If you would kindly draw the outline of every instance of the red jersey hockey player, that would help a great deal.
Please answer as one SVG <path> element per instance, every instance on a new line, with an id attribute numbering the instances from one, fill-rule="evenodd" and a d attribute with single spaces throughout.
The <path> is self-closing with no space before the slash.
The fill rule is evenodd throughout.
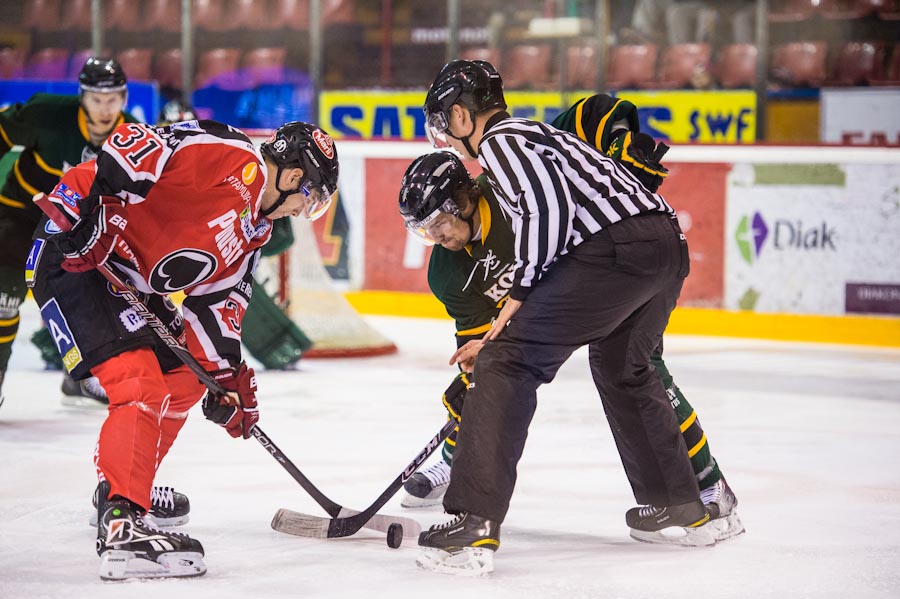
<path id="1" fill-rule="evenodd" d="M 66 367 L 75 379 L 96 375 L 110 397 L 109 411 L 99 436 L 94 458 L 100 482 L 95 497 L 98 513 L 97 549 L 102 559 L 100 578 L 195 576 L 205 573 L 202 545 L 193 538 L 159 529 L 146 513 L 160 503 L 186 502 L 185 496 L 150 497 L 154 476 L 194 404 L 203 399 L 203 413 L 233 436 L 247 438 L 258 419 L 255 374 L 241 359 L 241 320 L 250 299 L 252 275 L 262 246 L 270 236 L 272 219 L 301 215 L 312 220 L 326 211 L 337 185 L 338 159 L 332 139 L 319 128 L 305 123 L 286 123 L 257 150 L 244 133 L 215 121 L 191 121 L 160 128 L 126 123 L 112 132 L 96 161 L 84 163 L 66 174 L 49 197 L 75 224 L 64 234 L 46 218 L 39 229 L 25 270 L 45 321 L 60 350 Z M 234 396 L 204 395 L 205 389 L 95 267 L 102 263 L 114 268 L 130 283 L 215 379 Z M 183 318 L 165 296 L 176 291 L 184 291 Z"/>

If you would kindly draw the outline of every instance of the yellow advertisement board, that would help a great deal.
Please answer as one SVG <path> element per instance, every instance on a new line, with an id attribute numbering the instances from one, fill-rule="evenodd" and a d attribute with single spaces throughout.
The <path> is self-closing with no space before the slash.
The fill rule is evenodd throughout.
<path id="1" fill-rule="evenodd" d="M 754 143 L 756 127 L 756 99 L 753 91 L 624 91 L 619 96 L 629 100 L 639 107 L 641 129 L 656 138 L 676 143 Z M 359 91 L 323 91 L 319 101 L 319 124 L 336 138 L 410 140 L 425 139 L 422 107 L 426 91 Z M 510 111 L 515 116 L 549 122 L 573 102 L 589 93 L 571 93 L 564 102 L 560 93 L 552 92 L 511 92 L 505 94 Z"/>

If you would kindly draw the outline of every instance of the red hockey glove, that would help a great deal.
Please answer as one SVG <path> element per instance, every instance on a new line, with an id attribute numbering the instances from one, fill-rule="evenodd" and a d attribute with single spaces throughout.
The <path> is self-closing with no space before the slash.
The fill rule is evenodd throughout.
<path id="1" fill-rule="evenodd" d="M 257 388 L 254 370 L 242 362 L 238 368 L 211 372 L 212 377 L 229 393 L 221 395 L 208 392 L 204 398 L 202 405 L 203 412 L 206 418 L 222 426 L 232 437 L 237 438 L 242 436 L 246 439 L 251 436 L 251 430 L 258 421 L 259 417 L 256 398 L 256 392 Z"/>
<path id="2" fill-rule="evenodd" d="M 120 237 L 127 227 L 127 220 L 125 214 L 125 203 L 120 198 L 113 196 L 95 196 L 96 201 L 91 211 L 80 218 L 69 231 L 57 235 L 52 238 L 65 257 L 62 266 L 64 270 L 71 272 L 85 272 L 104 264 L 114 250 Z"/>

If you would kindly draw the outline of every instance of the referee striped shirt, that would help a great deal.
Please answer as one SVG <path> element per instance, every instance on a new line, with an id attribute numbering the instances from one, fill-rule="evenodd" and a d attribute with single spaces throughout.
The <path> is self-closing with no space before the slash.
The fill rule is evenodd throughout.
<path id="1" fill-rule="evenodd" d="M 632 216 L 654 212 L 674 215 L 674 211 L 659 194 L 651 193 L 626 169 L 594 147 L 573 135 L 536 121 L 511 117 L 506 113 L 497 113 L 486 124 L 486 131 L 478 147 L 479 161 L 502 206 L 511 218 L 516 240 L 516 264 L 510 297 L 523 300 L 552 263 L 605 227 Z"/>

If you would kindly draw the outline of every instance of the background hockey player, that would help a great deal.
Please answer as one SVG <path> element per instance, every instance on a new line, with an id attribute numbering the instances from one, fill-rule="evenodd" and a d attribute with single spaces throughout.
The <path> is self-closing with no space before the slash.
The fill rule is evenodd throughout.
<path id="1" fill-rule="evenodd" d="M 101 430 L 94 458 L 99 478 L 97 543 L 102 578 L 193 576 L 204 574 L 203 548 L 195 538 L 158 529 L 144 514 L 153 504 L 152 483 L 159 464 L 172 445 L 191 408 L 205 393 L 196 377 L 157 338 L 140 316 L 94 268 L 107 263 L 129 281 L 204 367 L 229 393 L 225 395 L 206 394 L 202 405 L 205 416 L 224 427 L 231 436 L 247 438 L 258 418 L 255 373 L 241 360 L 241 324 L 251 293 L 252 274 L 275 219 L 301 215 L 312 220 L 326 211 L 336 187 L 338 174 L 337 152 L 329 135 L 307 123 L 287 123 L 257 149 L 243 132 L 214 121 L 193 121 L 162 128 L 127 123 L 114 130 L 97 159 L 70 170 L 53 190 L 51 198 L 75 224 L 69 232 L 62 233 L 46 220 L 36 235 L 25 272 L 32 273 L 34 296 L 73 379 L 95 375 L 109 395 L 109 413 Z M 183 319 L 164 298 L 174 291 L 184 291 Z"/>
<path id="2" fill-rule="evenodd" d="M 24 147 L 7 176 L 0 193 L 0 398 L 3 381 L 19 326 L 19 308 L 26 295 L 23 271 L 32 237 L 41 215 L 30 199 L 38 192 L 49 193 L 65 171 L 82 162 L 94 158 L 113 128 L 124 122 L 136 122 L 136 118 L 124 111 L 127 101 L 127 79 L 122 69 L 116 60 L 92 57 L 87 60 L 79 75 L 79 96 L 36 93 L 26 103 L 15 104 L 0 112 L 0 157 L 17 145 Z M 53 368 L 59 368 L 58 359 L 48 334 L 39 331 L 35 340 L 46 362 Z"/>
<path id="3" fill-rule="evenodd" d="M 516 470 L 536 403 L 536 387 L 552 380 L 559 368 L 578 347 L 589 345 L 592 373 L 637 501 L 645 505 L 626 512 L 629 528 L 650 533 L 669 527 L 700 528 L 710 517 L 701 499 L 677 420 L 659 377 L 650 365 L 650 355 L 657 346 L 688 272 L 689 254 L 671 207 L 617 162 L 573 135 L 533 121 L 513 118 L 507 113 L 500 76 L 490 64 L 479 61 L 454 61 L 444 66 L 429 90 L 425 102 L 426 131 L 435 146 L 450 145 L 467 159 L 478 159 L 491 187 L 512 222 L 516 261 L 512 270 L 509 296 L 486 335 L 474 369 L 476 384 L 468 392 L 466 425 L 461 428 L 444 507 L 457 518 L 421 534 L 419 565 L 433 570 L 489 572 L 493 567 L 493 553 L 499 546 L 499 532 L 515 485 Z M 457 362 L 467 361 L 465 346 L 452 357 Z"/>

